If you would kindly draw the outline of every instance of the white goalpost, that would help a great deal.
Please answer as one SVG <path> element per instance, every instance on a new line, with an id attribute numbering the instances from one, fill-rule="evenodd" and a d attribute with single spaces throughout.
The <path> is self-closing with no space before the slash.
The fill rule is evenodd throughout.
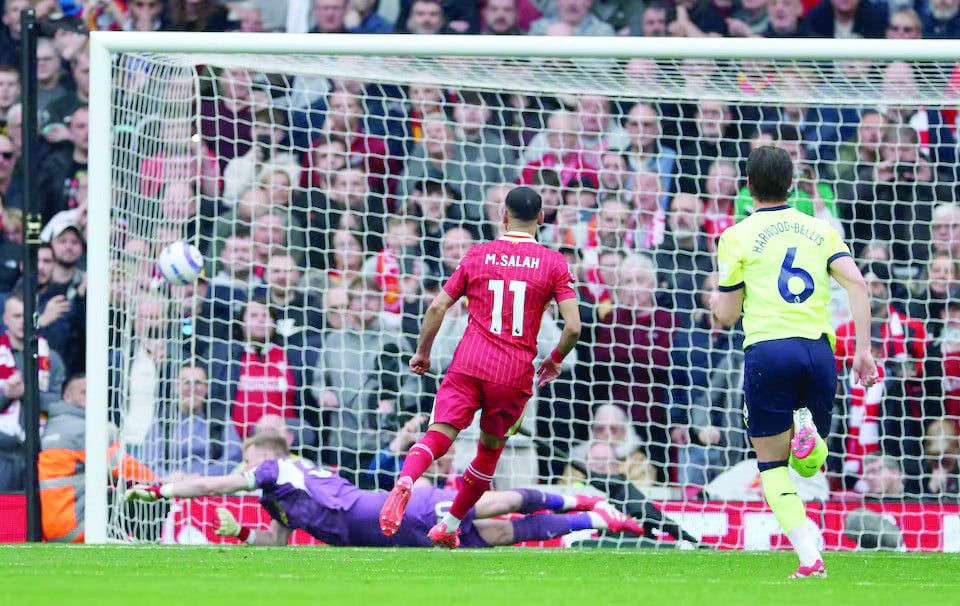
<path id="1" fill-rule="evenodd" d="M 265 520 L 252 494 L 169 506 L 122 503 L 122 487 L 135 480 L 106 456 L 112 444 L 162 476 L 236 469 L 239 443 L 276 416 L 300 456 L 334 467 L 367 489 L 389 488 L 390 472 L 420 415 L 427 416 L 435 385 L 404 370 L 423 306 L 472 242 L 498 236 L 497 211 L 506 187 L 521 183 L 541 190 L 550 218 L 539 239 L 565 253 L 579 282 L 586 336 L 555 387 L 535 394 L 494 481 L 498 489 L 547 483 L 560 491 L 598 490 L 597 478 L 618 473 L 699 540 L 725 548 L 776 549 L 786 544 L 755 486 L 742 420 L 738 332 L 713 330 L 702 313 L 703 294 L 711 289 L 716 238 L 723 229 L 752 210 L 741 167 L 752 144 L 780 144 L 795 157 L 798 185 L 790 204 L 835 224 L 870 277 L 875 300 L 873 340 L 886 371 L 879 392 L 851 387 L 843 349 L 848 328 L 842 299 L 832 307 L 841 376 L 827 470 L 800 487 L 828 548 L 960 551 L 960 388 L 960 333 L 948 312 L 960 293 L 960 236 L 953 242 L 950 227 L 959 222 L 958 187 L 960 65 L 953 41 L 498 37 L 479 36 L 212 34 L 93 32 L 91 36 L 85 531 L 86 542 L 208 542 L 213 504 L 225 503 L 251 526 Z M 201 287 L 165 286 L 152 269 L 157 251 L 182 238 L 201 247 L 208 267 Z M 445 324 L 434 353 L 434 369 L 442 372 L 467 321 L 455 313 Z M 204 398 L 192 408 L 181 374 L 190 365 L 205 369 Z M 272 322 L 265 342 L 246 315 L 262 301 Z M 442 478 L 456 475 L 471 455 L 469 429 Z M 551 347 L 560 328 L 550 314 L 540 338 Z M 653 546 L 674 544 L 659 534 L 644 538 Z"/>

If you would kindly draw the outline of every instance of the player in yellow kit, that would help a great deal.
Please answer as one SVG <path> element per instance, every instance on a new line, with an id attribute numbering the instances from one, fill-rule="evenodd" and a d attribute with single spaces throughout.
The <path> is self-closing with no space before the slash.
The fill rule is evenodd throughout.
<path id="1" fill-rule="evenodd" d="M 835 335 L 828 314 L 830 275 L 848 291 L 856 332 L 856 350 L 852 368 L 861 384 L 871 386 L 879 376 L 870 349 L 870 308 L 866 283 L 841 236 L 825 222 L 801 213 L 786 204 L 792 185 L 793 166 L 787 152 L 769 145 L 753 150 L 747 162 L 748 184 L 757 212 L 723 232 L 718 247 L 719 290 L 711 296 L 711 308 L 719 323 L 732 326 L 742 314 L 745 337 L 744 385 L 748 433 L 756 451 L 764 496 L 800 558 L 800 567 L 790 578 L 826 577 L 826 570 L 814 539 L 806 525 L 805 508 L 788 473 L 788 463 L 805 476 L 813 475 L 822 466 L 828 450 L 821 436 L 828 434 L 837 382 L 834 354 Z"/>

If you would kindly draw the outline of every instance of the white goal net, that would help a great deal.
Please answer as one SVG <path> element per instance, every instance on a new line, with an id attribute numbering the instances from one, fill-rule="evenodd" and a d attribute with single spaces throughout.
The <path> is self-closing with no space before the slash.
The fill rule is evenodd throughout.
<path id="1" fill-rule="evenodd" d="M 112 155 L 92 155 L 91 164 L 109 165 L 109 192 L 91 193 L 94 204 L 110 205 L 108 254 L 94 262 L 108 271 L 108 326 L 97 327 L 109 349 L 94 359 L 109 361 L 105 400 L 112 440 L 160 477 L 229 473 L 241 466 L 241 442 L 258 431 L 283 431 L 298 456 L 328 466 L 365 489 L 389 489 L 403 456 L 425 427 L 438 381 L 467 325 L 464 305 L 451 309 L 433 349 L 433 372 L 421 379 L 408 369 L 423 310 L 472 244 L 499 236 L 502 198 L 517 183 L 538 189 L 548 216 L 538 239 L 565 254 L 578 281 L 584 335 L 558 381 L 531 397 L 520 434 L 511 439 L 495 478 L 495 489 L 541 485 L 563 492 L 601 492 L 648 524 L 641 544 L 673 546 L 651 504 L 706 545 L 767 550 L 787 545 L 763 499 L 742 416 L 742 332 L 713 327 L 704 304 L 716 284 L 714 261 L 718 234 L 753 211 L 742 168 L 751 147 L 770 143 L 787 149 L 797 166 L 792 205 L 839 228 L 869 280 L 873 303 L 872 342 L 884 378 L 866 393 L 851 383 L 852 323 L 840 290 L 831 307 L 840 377 L 826 472 L 797 484 L 828 549 L 960 550 L 958 467 L 960 407 L 960 209 L 957 204 L 956 94 L 960 81 L 953 61 L 787 60 L 777 41 L 766 41 L 779 59 L 658 58 L 624 50 L 633 59 L 502 56 L 402 56 L 385 36 L 383 53 L 326 55 L 255 52 L 117 52 L 110 55 L 110 131 Z M 225 501 L 253 526 L 265 520 L 254 495 L 134 507 L 114 498 L 130 477 L 118 477 L 108 488 L 106 538 L 116 541 L 212 541 L 213 508 Z M 205 277 L 192 287 L 168 287 L 152 264 L 162 247 L 185 238 L 206 256 Z M 474 454 L 476 434 L 468 430 L 430 477 L 451 488 Z M 551 310 L 539 336 L 541 356 L 555 345 L 561 326 Z"/>

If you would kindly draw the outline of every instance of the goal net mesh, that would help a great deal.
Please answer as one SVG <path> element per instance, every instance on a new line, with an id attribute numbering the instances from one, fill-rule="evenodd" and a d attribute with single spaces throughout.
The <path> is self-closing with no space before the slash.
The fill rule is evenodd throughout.
<path id="1" fill-rule="evenodd" d="M 528 184 L 542 193 L 546 218 L 538 240 L 566 255 L 577 280 L 584 334 L 558 380 L 531 396 L 520 432 L 510 440 L 494 481 L 496 490 L 539 485 L 562 492 L 604 492 L 619 506 L 648 522 L 644 543 L 673 546 L 650 505 L 708 544 L 763 549 L 787 545 L 763 500 L 743 421 L 742 331 L 712 325 L 705 304 L 716 283 L 714 263 L 718 234 L 753 211 L 743 168 L 751 147 L 770 144 L 786 148 L 797 166 L 791 205 L 838 228 L 869 281 L 873 304 L 871 341 L 884 378 L 866 392 L 852 382 L 853 331 L 844 291 L 835 288 L 830 311 L 838 336 L 839 386 L 825 472 L 796 482 L 827 548 L 960 549 L 956 520 L 960 335 L 957 257 L 960 252 L 960 213 L 956 204 L 955 72 L 952 62 L 588 59 L 130 53 L 113 56 L 110 264 L 110 419 L 121 448 L 163 478 L 230 473 L 241 467 L 241 441 L 259 432 L 280 431 L 298 456 L 334 469 L 364 489 L 389 489 L 405 452 L 426 426 L 436 388 L 468 321 L 463 301 L 448 312 L 433 350 L 431 373 L 419 378 L 408 369 L 423 311 L 471 244 L 500 236 L 502 199 L 514 184 Z M 255 494 L 166 505 L 131 505 L 110 497 L 109 536 L 115 541 L 211 541 L 214 507 L 224 503 L 249 524 L 265 523 Z M 153 262 L 161 248 L 184 239 L 196 244 L 206 256 L 205 276 L 195 285 L 170 287 L 159 278 Z M 427 476 L 450 489 L 476 451 L 475 426 Z M 554 309 L 547 310 L 539 339 L 540 356 L 553 348 L 562 328 Z"/>

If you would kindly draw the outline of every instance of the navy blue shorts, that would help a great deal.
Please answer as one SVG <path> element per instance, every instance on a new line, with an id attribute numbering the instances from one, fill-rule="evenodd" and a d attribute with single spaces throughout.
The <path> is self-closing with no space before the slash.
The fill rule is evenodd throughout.
<path id="1" fill-rule="evenodd" d="M 780 434 L 792 427 L 794 410 L 805 407 L 811 411 L 814 421 L 821 436 L 828 436 L 837 385 L 836 361 L 828 339 L 825 335 L 819 339 L 789 338 L 757 342 L 745 349 L 744 386 L 746 405 L 745 417 L 749 436 L 764 437 Z"/>

